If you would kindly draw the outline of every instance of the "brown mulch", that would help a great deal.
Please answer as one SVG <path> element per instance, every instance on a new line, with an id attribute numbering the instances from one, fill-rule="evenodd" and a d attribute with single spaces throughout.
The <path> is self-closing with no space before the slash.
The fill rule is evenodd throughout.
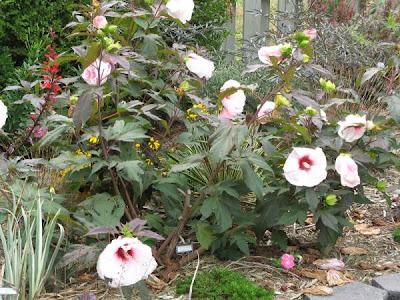
<path id="1" fill-rule="evenodd" d="M 316 237 L 315 226 L 311 224 L 303 226 L 289 226 L 286 231 L 293 240 L 299 241 L 299 246 L 291 246 L 290 252 L 300 255 L 302 260 L 295 270 L 289 271 L 276 267 L 271 258 L 279 258 L 279 252 L 267 243 L 257 248 L 251 256 L 235 261 L 226 262 L 218 261 L 214 256 L 204 256 L 200 258 L 200 266 L 199 271 L 207 270 L 217 265 L 226 266 L 242 273 L 248 278 L 261 286 L 275 291 L 277 300 L 302 299 L 302 291 L 306 288 L 322 285 L 327 286 L 325 272 L 316 268 L 312 262 L 320 258 L 335 258 L 342 259 L 346 265 L 343 272 L 348 279 L 366 282 L 370 282 L 371 278 L 387 273 L 400 272 L 400 245 L 393 240 L 392 233 L 395 228 L 400 226 L 400 199 L 393 196 L 393 202 L 390 208 L 382 197 L 372 189 L 368 189 L 367 194 L 375 203 L 368 205 L 355 205 L 347 212 L 349 220 L 355 224 L 355 228 L 346 228 L 342 237 L 328 255 L 321 254 L 312 244 Z M 117 290 L 110 289 L 93 275 L 84 274 L 58 293 L 45 294 L 39 299 L 75 299 L 79 295 L 90 293 L 96 294 L 97 299 L 122 299 L 119 295 Z M 177 277 L 193 275 L 198 261 L 193 261 L 183 268 L 176 278 L 166 284 L 154 276 L 148 281 L 155 299 L 187 299 L 182 296 L 176 296 L 174 290 L 174 283 Z M 396 170 L 388 170 L 384 178 L 390 186 L 398 183 L 400 176 Z"/>

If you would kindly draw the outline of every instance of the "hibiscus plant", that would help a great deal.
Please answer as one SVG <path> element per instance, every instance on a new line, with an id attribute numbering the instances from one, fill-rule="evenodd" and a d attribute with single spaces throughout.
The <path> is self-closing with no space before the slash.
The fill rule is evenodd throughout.
<path id="1" fill-rule="evenodd" d="M 216 65 L 199 49 L 192 49 L 180 44 L 167 44 L 161 37 L 159 26 L 168 17 L 173 18 L 182 26 L 190 20 L 193 10 L 192 0 L 149 1 L 116 1 L 96 1 L 74 13 L 76 20 L 66 26 L 77 43 L 72 52 L 52 56 L 47 64 L 57 69 L 45 69 L 54 76 L 26 86 L 39 94 L 35 99 L 40 113 L 33 119 L 32 130 L 45 123 L 46 131 L 33 146 L 38 148 L 57 147 L 59 153 L 45 165 L 57 170 L 64 191 L 90 193 L 77 207 L 71 209 L 71 215 L 93 232 L 93 228 L 115 227 L 144 217 L 151 228 L 167 238 L 155 245 L 154 253 L 158 263 L 172 266 L 167 272 L 184 263 L 172 264 L 175 248 L 181 237 L 185 243 L 200 242 L 197 251 L 210 250 L 225 259 L 250 254 L 250 246 L 268 233 L 273 241 L 283 248 L 288 244 L 284 225 L 303 224 L 311 213 L 319 233 L 318 243 L 323 247 L 333 245 L 345 226 L 350 224 L 344 212 L 354 203 L 370 203 L 363 190 L 366 185 L 375 187 L 390 201 L 385 187 L 372 172 L 394 165 L 399 167 L 399 160 L 392 150 L 399 148 L 392 130 L 399 118 L 398 97 L 388 90 L 392 116 L 366 115 L 357 96 L 349 87 L 336 87 L 334 77 L 329 71 L 313 63 L 313 40 L 317 35 L 316 30 L 307 30 L 283 38 L 280 44 L 261 48 L 258 53 L 258 63 L 249 66 L 244 73 L 259 72 L 266 81 L 277 77 L 276 83 L 267 94 L 260 94 L 256 85 L 244 85 L 232 79 L 221 86 L 220 93 L 211 99 L 202 96 L 202 88 L 213 74 Z M 125 232 L 125 236 L 114 240 L 101 255 L 98 266 L 99 276 L 110 279 L 110 286 L 130 285 L 146 277 L 157 267 L 150 248 Z M 79 75 L 62 79 L 58 75 L 60 64 L 80 65 Z M 141 258 L 145 267 L 122 274 L 118 262 L 110 269 L 109 260 L 116 257 L 130 268 Z M 5 158 L 11 157 L 16 148 L 11 144 Z M 249 94 L 259 103 L 248 103 Z M 0 125 L 2 112 L 7 111 L 0 106 Z M 338 94 L 349 94 L 344 100 Z"/>

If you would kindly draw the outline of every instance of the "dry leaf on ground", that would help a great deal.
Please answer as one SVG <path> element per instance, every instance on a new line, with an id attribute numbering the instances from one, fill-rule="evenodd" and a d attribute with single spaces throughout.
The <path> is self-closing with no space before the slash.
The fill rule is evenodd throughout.
<path id="1" fill-rule="evenodd" d="M 333 289 L 329 287 L 325 286 L 318 285 L 313 287 L 307 288 L 303 290 L 303 294 L 314 295 L 324 296 L 333 294 Z"/>
<path id="2" fill-rule="evenodd" d="M 321 270 L 302 269 L 298 270 L 297 269 L 295 273 L 300 276 L 312 279 L 316 279 L 324 283 L 326 282 L 326 272 Z"/>
<path id="3" fill-rule="evenodd" d="M 329 286 L 339 286 L 347 283 L 352 282 L 352 280 L 346 277 L 343 273 L 336 270 L 329 270 L 326 274 L 326 278 Z"/>
<path id="4" fill-rule="evenodd" d="M 365 224 L 358 224 L 354 225 L 355 230 L 360 233 L 364 235 L 376 235 L 380 234 L 381 231 L 380 228 L 369 226 L 371 225 Z"/>
<path id="5" fill-rule="evenodd" d="M 320 269 L 325 270 L 333 269 L 336 270 L 343 270 L 345 265 L 344 266 L 344 262 L 335 258 L 330 258 L 332 259 L 318 259 L 312 263 Z"/>
<path id="6" fill-rule="evenodd" d="M 341 253 L 347 255 L 364 255 L 368 254 L 368 250 L 364 249 L 365 248 L 355 247 L 345 247 L 341 249 Z"/>

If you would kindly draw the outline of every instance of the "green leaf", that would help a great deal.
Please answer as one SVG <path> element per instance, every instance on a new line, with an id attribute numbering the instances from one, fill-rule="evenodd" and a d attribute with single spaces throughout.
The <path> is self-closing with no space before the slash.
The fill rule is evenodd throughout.
<path id="1" fill-rule="evenodd" d="M 318 197 L 315 191 L 311 188 L 307 188 L 305 194 L 306 200 L 308 204 L 311 211 L 315 211 L 318 206 L 319 202 L 319 201 Z"/>
<path id="2" fill-rule="evenodd" d="M 211 226 L 205 223 L 199 222 L 197 225 L 196 235 L 197 239 L 200 243 L 200 244 L 204 249 L 208 250 L 212 243 L 216 238 L 212 230 Z"/>
<path id="3" fill-rule="evenodd" d="M 338 221 L 336 217 L 330 213 L 325 211 L 321 211 L 320 214 L 320 218 L 323 224 L 327 227 L 337 232 L 339 232 L 338 223 Z"/>
<path id="4" fill-rule="evenodd" d="M 288 238 L 284 230 L 273 230 L 271 236 L 271 241 L 276 244 L 283 250 L 284 250 L 287 248 L 288 244 Z"/>
<path id="5" fill-rule="evenodd" d="M 362 85 L 369 80 L 376 74 L 383 69 L 379 68 L 370 68 L 366 70 L 366 71 L 363 75 L 361 81 L 361 85 Z"/>
<path id="6" fill-rule="evenodd" d="M 88 67 L 90 65 L 99 57 L 100 53 L 100 43 L 96 42 L 90 44 L 87 51 L 86 56 L 81 59 L 82 65 L 82 66 L 84 69 Z"/>
<path id="7" fill-rule="evenodd" d="M 142 181 L 142 175 L 144 174 L 144 170 L 141 167 L 142 162 L 138 160 L 131 160 L 133 161 L 129 161 L 119 162 L 117 165 L 117 170 L 125 172 L 124 173 L 128 179 L 133 181 L 139 183 L 141 192 L 143 190 Z"/>
<path id="8" fill-rule="evenodd" d="M 201 164 L 205 156 L 204 154 L 196 154 L 194 155 L 189 157 L 185 162 L 181 164 L 173 165 L 170 171 L 171 172 L 181 172 L 186 170 L 191 169 Z"/>
<path id="9" fill-rule="evenodd" d="M 389 111 L 393 119 L 397 121 L 395 122 L 400 122 L 400 97 L 397 95 L 390 95 L 392 96 L 385 97 L 383 100 L 387 103 L 388 107 L 388 111 Z"/>
<path id="10" fill-rule="evenodd" d="M 71 129 L 71 126 L 66 124 L 63 124 L 50 131 L 41 139 L 39 141 L 37 144 L 38 147 L 42 147 L 46 145 L 49 145 L 56 141 L 70 129 Z"/>
<path id="11" fill-rule="evenodd" d="M 87 199 L 83 202 L 79 204 L 79 208 L 77 212 L 73 215 L 82 222 L 88 227 L 113 227 L 119 224 L 122 217 L 124 213 L 125 204 L 122 198 L 118 196 L 112 196 L 106 192 L 101 194 L 97 194 Z"/>
<path id="12" fill-rule="evenodd" d="M 222 232 L 227 230 L 228 229 L 232 226 L 232 216 L 228 206 L 225 205 L 219 198 L 215 197 L 209 197 L 204 201 L 200 210 L 204 219 L 208 218 L 212 214 L 214 214 L 217 222 L 220 227 Z"/>
<path id="13" fill-rule="evenodd" d="M 112 140 L 128 142 L 133 142 L 139 139 L 147 138 L 148 137 L 145 133 L 145 130 L 139 126 L 139 124 L 132 122 L 125 124 L 124 120 L 117 120 L 114 124 L 114 126 L 104 130 L 103 135 L 106 140 Z"/>
<path id="14" fill-rule="evenodd" d="M 74 125 L 75 125 L 79 130 L 81 126 L 85 124 L 88 119 L 90 118 L 92 111 L 93 95 L 93 91 L 91 90 L 87 90 L 80 96 L 75 108 L 73 116 Z"/>
<path id="15" fill-rule="evenodd" d="M 243 178 L 245 183 L 249 189 L 255 193 L 258 198 L 262 198 L 263 192 L 263 183 L 259 176 L 257 175 L 251 167 L 248 161 L 243 159 L 242 159 L 239 164 L 243 173 Z"/>
<path id="16" fill-rule="evenodd" d="M 245 155 L 252 164 L 261 168 L 273 174 L 274 173 L 272 168 L 268 165 L 263 157 L 255 153 L 251 152 L 247 152 L 246 155 Z"/>

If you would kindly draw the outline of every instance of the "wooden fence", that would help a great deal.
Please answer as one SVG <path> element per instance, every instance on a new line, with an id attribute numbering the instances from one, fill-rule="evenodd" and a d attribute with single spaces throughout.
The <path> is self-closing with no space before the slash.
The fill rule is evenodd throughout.
<path id="1" fill-rule="evenodd" d="M 243 27 L 241 31 L 242 35 L 239 39 L 243 43 L 241 48 L 243 49 L 243 58 L 247 60 L 255 55 L 255 49 L 267 44 L 267 42 L 265 38 L 271 24 L 272 15 L 277 12 L 283 16 L 295 15 L 295 13 L 300 11 L 306 5 L 309 0 L 243 0 Z M 231 21 L 227 24 L 230 34 L 224 44 L 224 50 L 228 53 L 227 58 L 228 61 L 232 61 L 236 54 L 237 38 L 236 34 L 237 30 L 237 19 L 238 7 L 234 6 L 231 13 L 232 17 Z M 293 19 L 282 17 L 275 22 L 278 30 L 283 33 L 292 31 L 295 26 Z M 349 0 L 357 13 L 359 10 L 361 0 Z"/>

